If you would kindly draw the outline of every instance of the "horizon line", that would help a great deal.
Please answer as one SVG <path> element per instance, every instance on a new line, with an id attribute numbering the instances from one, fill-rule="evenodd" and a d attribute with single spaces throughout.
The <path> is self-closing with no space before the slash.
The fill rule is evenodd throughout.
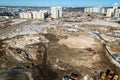
<path id="1" fill-rule="evenodd" d="M 25 6 L 27 5 L 22 6 L 10 5 L 0 5 L 2 7 L 54 7 L 52 6 Z M 95 6 L 60 6 L 63 7 L 73 7 L 71 8 L 76 7 L 97 7 Z M 113 7 L 111 6 L 101 6 L 104 7 Z M 119 5 L 118 7 L 120 7 Z M 98 4 L 98 6 L 99 6 L 99 5 Z"/>

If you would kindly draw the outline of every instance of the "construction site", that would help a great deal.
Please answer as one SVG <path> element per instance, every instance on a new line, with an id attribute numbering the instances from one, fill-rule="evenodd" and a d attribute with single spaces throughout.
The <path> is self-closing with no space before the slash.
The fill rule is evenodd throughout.
<path id="1" fill-rule="evenodd" d="M 87 15 L 80 12 L 75 12 L 75 13 L 68 11 L 67 10 L 66 15 L 70 17 L 65 17 L 58 19 L 49 20 L 27 19 L 11 19 L 4 21 L 0 22 L 0 80 L 61 80 L 63 76 L 72 74 L 73 73 L 79 74 L 78 75 L 79 80 L 100 80 L 100 71 L 105 71 L 109 69 L 120 75 L 120 24 L 116 22 L 108 22 L 102 19 L 102 20 L 98 18 L 95 17 L 98 17 L 93 14 Z"/>

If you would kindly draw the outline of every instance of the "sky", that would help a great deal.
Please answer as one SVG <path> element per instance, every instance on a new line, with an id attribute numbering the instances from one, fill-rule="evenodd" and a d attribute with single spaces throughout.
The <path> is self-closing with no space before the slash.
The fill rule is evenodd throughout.
<path id="1" fill-rule="evenodd" d="M 55 6 L 70 7 L 95 7 L 100 5 L 106 7 L 111 7 L 113 3 L 118 3 L 120 7 L 120 0 L 0 0 L 0 6 L 33 6 L 48 7 Z"/>

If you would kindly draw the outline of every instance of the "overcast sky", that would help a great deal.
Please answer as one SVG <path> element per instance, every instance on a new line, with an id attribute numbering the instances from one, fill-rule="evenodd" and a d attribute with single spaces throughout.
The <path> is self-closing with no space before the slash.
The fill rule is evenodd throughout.
<path id="1" fill-rule="evenodd" d="M 39 6 L 48 7 L 55 6 L 70 7 L 95 7 L 99 5 L 101 5 L 107 7 L 112 7 L 110 6 L 114 3 L 116 3 L 120 4 L 120 0 L 0 0 L 0 6 Z"/>

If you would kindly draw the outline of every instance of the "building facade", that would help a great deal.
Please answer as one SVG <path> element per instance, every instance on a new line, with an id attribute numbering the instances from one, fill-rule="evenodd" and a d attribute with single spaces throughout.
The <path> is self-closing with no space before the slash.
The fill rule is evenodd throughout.
<path id="1" fill-rule="evenodd" d="M 61 18 L 62 16 L 62 7 L 52 7 L 51 10 L 51 17 L 54 18 Z"/>
<path id="2" fill-rule="evenodd" d="M 20 18 L 32 18 L 31 13 L 32 12 L 21 12 L 20 14 Z"/>
<path id="3" fill-rule="evenodd" d="M 112 5 L 114 7 L 112 8 L 108 8 L 106 9 L 101 6 L 100 6 L 93 8 L 84 8 L 84 13 L 91 13 L 92 12 L 97 13 L 101 13 L 106 14 L 106 17 L 115 17 L 120 18 L 120 9 L 118 9 L 118 4 L 116 3 Z"/>
<path id="4" fill-rule="evenodd" d="M 118 18 L 120 18 L 120 9 L 115 9 L 115 11 L 114 16 Z"/>
<path id="5" fill-rule="evenodd" d="M 20 14 L 20 18 L 33 19 L 45 19 L 46 17 L 47 15 L 48 17 L 48 11 L 46 10 L 42 10 L 38 11 L 31 11 L 21 12 Z"/>
<path id="6" fill-rule="evenodd" d="M 89 8 L 84 8 L 84 12 L 87 13 L 92 13 L 90 12 L 99 13 L 105 13 L 103 12 L 104 8 L 101 6 L 97 6 L 99 7 Z"/>
<path id="7" fill-rule="evenodd" d="M 114 15 L 114 9 L 112 8 L 108 9 L 107 10 L 106 16 L 109 17 L 113 17 Z"/>
<path id="8" fill-rule="evenodd" d="M 113 3 L 113 8 L 108 8 L 107 11 L 106 16 L 109 17 L 115 17 L 119 18 L 120 16 L 120 9 L 118 9 L 118 4 L 116 2 L 114 5 Z"/>
<path id="9" fill-rule="evenodd" d="M 118 9 L 118 3 L 114 3 L 113 5 L 113 9 Z"/>

